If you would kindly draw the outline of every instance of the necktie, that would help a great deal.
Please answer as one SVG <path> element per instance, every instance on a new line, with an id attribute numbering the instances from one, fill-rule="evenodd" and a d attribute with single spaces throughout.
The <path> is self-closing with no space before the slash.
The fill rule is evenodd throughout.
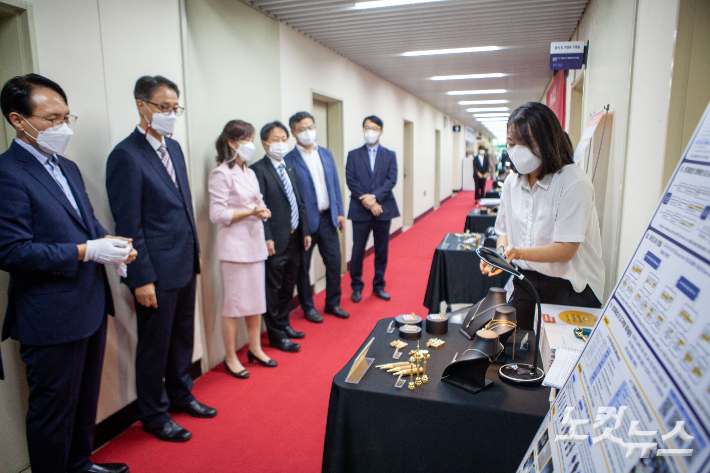
<path id="1" fill-rule="evenodd" d="M 160 155 L 162 162 L 176 187 L 178 187 L 175 171 L 172 162 L 168 153 L 165 146 L 162 143 L 157 150 Z"/>
<path id="2" fill-rule="evenodd" d="M 374 169 L 376 157 L 376 152 L 374 148 L 370 148 L 369 150 L 370 156 L 370 161 L 371 171 L 374 172 Z"/>
<path id="3" fill-rule="evenodd" d="M 60 187 L 72 206 L 77 212 L 81 216 L 82 216 L 75 199 L 72 193 L 67 180 L 61 172 L 59 165 L 58 159 L 55 154 L 49 158 L 48 162 L 52 172 L 52 174 L 55 180 Z"/>
<path id="4" fill-rule="evenodd" d="M 277 167 L 277 169 L 285 189 L 287 197 L 289 201 L 291 209 L 291 229 L 295 229 L 298 227 L 299 219 L 299 213 L 295 196 L 291 183 L 289 179 L 286 174 L 285 168 L 286 167 L 282 164 Z"/>

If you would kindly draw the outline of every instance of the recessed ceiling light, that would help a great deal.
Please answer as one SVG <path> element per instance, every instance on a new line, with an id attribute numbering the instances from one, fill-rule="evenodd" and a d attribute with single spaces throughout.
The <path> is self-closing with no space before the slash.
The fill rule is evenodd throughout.
<path id="1" fill-rule="evenodd" d="M 509 103 L 508 100 L 475 100 L 473 101 L 459 101 L 458 104 L 461 105 L 488 105 L 501 104 L 505 104 Z"/>
<path id="2" fill-rule="evenodd" d="M 403 53 L 402 56 L 408 57 L 419 56 L 439 55 L 452 54 L 471 53 L 476 52 L 495 51 L 500 50 L 505 48 L 494 46 L 485 46 L 483 47 L 475 47 L 461 48 L 445 49 L 429 50 L 415 51 L 411 51 Z"/>
<path id="3" fill-rule="evenodd" d="M 475 95 L 496 94 L 500 94 L 508 92 L 504 89 L 489 89 L 485 90 L 473 90 L 451 91 L 447 92 L 447 95 Z"/>
<path id="4" fill-rule="evenodd" d="M 476 113 L 475 115 L 474 113 L 474 118 L 498 117 L 509 117 L 511 113 Z"/>
<path id="5" fill-rule="evenodd" d="M 509 110 L 509 108 L 507 107 L 492 107 L 488 108 L 470 108 L 466 109 L 466 112 L 504 112 Z"/>
<path id="6" fill-rule="evenodd" d="M 360 2 L 355 4 L 354 9 L 370 9 L 386 7 L 399 6 L 405 5 L 443 1 L 444 0 L 378 0 L 374 1 Z"/>
<path id="7" fill-rule="evenodd" d="M 498 78 L 507 76 L 509 74 L 499 73 L 483 73 L 481 74 L 452 75 L 446 76 L 435 76 L 430 79 L 434 81 L 455 80 L 475 79 L 494 78 Z"/>

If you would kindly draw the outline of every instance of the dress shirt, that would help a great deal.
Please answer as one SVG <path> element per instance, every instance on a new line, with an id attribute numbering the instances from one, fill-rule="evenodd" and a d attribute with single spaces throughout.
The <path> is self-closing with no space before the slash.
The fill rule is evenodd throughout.
<path id="1" fill-rule="evenodd" d="M 146 134 L 146 130 L 142 129 L 138 124 L 137 129 L 141 135 L 145 136 L 145 137 L 150 145 L 155 151 L 162 163 L 162 157 L 158 151 L 158 149 L 161 145 L 165 147 L 167 153 L 167 146 L 164 137 L 161 136 L 161 140 L 158 140 L 150 134 Z"/>
<path id="2" fill-rule="evenodd" d="M 372 145 L 367 144 L 368 153 L 369 157 L 371 171 L 374 173 L 375 162 L 377 154 L 379 147 L 379 142 L 374 145 L 370 146 Z"/>
<path id="3" fill-rule="evenodd" d="M 79 216 L 83 218 L 67 180 L 60 167 L 56 154 L 49 155 L 37 149 L 25 142 L 15 137 L 14 141 L 34 156 L 50 174 L 57 183 L 69 201 L 72 206 L 77 212 Z"/>
<path id="4" fill-rule="evenodd" d="M 484 160 L 485 156 L 481 156 L 480 153 L 477 157 L 479 161 L 481 167 L 485 166 L 484 165 Z M 484 173 L 485 175 L 485 172 Z"/>
<path id="5" fill-rule="evenodd" d="M 326 210 L 330 208 L 330 204 L 323 166 L 318 150 L 318 146 L 316 144 L 310 153 L 303 147 L 297 144 L 296 146 L 308 168 L 315 188 L 317 201 L 319 210 L 322 211 Z"/>
<path id="6" fill-rule="evenodd" d="M 581 243 L 573 258 L 567 262 L 545 263 L 515 260 L 520 268 L 539 272 L 545 275 L 569 280 L 577 293 L 582 292 L 588 284 L 599 301 L 603 300 L 605 274 L 602 259 L 601 239 L 592 183 L 582 169 L 578 165 L 570 164 L 564 166 L 558 173 L 549 174 L 530 187 L 527 175 L 512 173 L 505 180 L 495 227 L 498 235 L 506 235 L 509 245 L 526 248 L 548 245 L 557 242 Z"/>

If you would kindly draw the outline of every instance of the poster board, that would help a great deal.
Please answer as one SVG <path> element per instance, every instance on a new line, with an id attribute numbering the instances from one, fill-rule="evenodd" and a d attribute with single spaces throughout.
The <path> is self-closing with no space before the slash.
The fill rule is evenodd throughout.
<path id="1" fill-rule="evenodd" d="M 634 254 L 605 307 L 573 371 L 560 391 L 517 471 L 521 473 L 628 472 L 709 473 L 710 466 L 710 110 L 708 106 Z M 565 436 L 576 435 L 579 441 L 570 441 Z M 645 448 L 649 453 L 648 458 L 641 458 Z"/>

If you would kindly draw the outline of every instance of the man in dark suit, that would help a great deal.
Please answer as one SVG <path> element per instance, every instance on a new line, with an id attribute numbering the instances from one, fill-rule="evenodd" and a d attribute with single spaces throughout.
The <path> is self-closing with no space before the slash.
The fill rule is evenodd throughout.
<path id="1" fill-rule="evenodd" d="M 32 472 L 129 472 L 125 464 L 94 464 L 91 459 L 106 334 L 107 314 L 113 314 L 113 305 L 104 264 L 118 264 L 122 273 L 136 255 L 128 240 L 107 236 L 108 231 L 96 220 L 78 166 L 62 156 L 69 143 L 76 117 L 70 115 L 65 92 L 55 82 L 34 73 L 7 81 L 0 96 L 3 115 L 16 131 L 16 136 L 9 149 L 0 156 L 0 269 L 10 273 L 8 304 L 1 339 L 12 337 L 20 342 L 20 355 L 27 368 L 26 373 L 29 390 L 29 407 L 26 419 L 27 442 Z"/>
<path id="2" fill-rule="evenodd" d="M 298 186 L 304 201 L 312 240 L 311 248 L 303 252 L 297 278 L 298 297 L 306 319 L 312 322 L 321 323 L 323 319 L 314 306 L 309 274 L 313 249 L 317 244 L 326 269 L 326 298 L 324 312 L 342 318 L 348 318 L 349 314 L 340 307 L 341 289 L 341 278 L 340 274 L 341 262 L 340 244 L 337 230 L 344 231 L 345 220 L 339 180 L 332 153 L 327 149 L 316 145 L 316 130 L 313 116 L 307 112 L 299 112 L 291 117 L 289 121 L 291 132 L 297 140 L 297 146 L 283 159 L 295 169 L 298 180 Z"/>
<path id="3" fill-rule="evenodd" d="M 136 351 L 136 386 L 139 411 L 144 430 L 162 440 L 178 442 L 190 440 L 191 433 L 174 422 L 168 412 L 184 412 L 202 418 L 216 416 L 216 410 L 197 401 L 191 393 L 193 385 L 190 373 L 193 352 L 196 273 L 200 272 L 199 248 L 186 166 L 180 145 L 174 140 L 164 138 L 172 136 L 177 118 L 184 110 L 178 105 L 179 93 L 177 85 L 162 76 L 144 76 L 137 81 L 134 94 L 140 117 L 140 125 L 110 153 L 107 164 L 106 183 L 111 208 L 118 232 L 131 237 L 139 254 L 127 277 L 122 280 L 133 292 L 136 304 L 138 341 Z"/>
<path id="4" fill-rule="evenodd" d="M 351 193 L 351 200 L 347 219 L 352 220 L 353 230 L 353 247 L 350 268 L 352 294 L 350 299 L 354 302 L 360 302 L 364 285 L 362 278 L 363 259 L 369 234 L 373 232 L 375 253 L 375 276 L 373 282 L 373 295 L 386 301 L 390 300 L 390 295 L 384 290 L 385 284 L 384 276 L 387 263 L 389 238 L 391 219 L 400 215 L 392 190 L 397 181 L 397 172 L 396 153 L 380 145 L 379 140 L 383 130 L 383 121 L 374 115 L 364 119 L 363 126 L 366 144 L 359 148 L 349 152 L 346 167 L 346 181 Z"/>
<path id="5" fill-rule="evenodd" d="M 475 199 L 479 200 L 485 196 L 485 190 L 486 182 L 490 177 L 490 164 L 489 157 L 484 146 L 480 145 L 478 149 L 478 155 L 474 157 L 474 174 L 473 176 L 475 184 Z"/>
<path id="6" fill-rule="evenodd" d="M 301 346 L 289 339 L 302 339 L 306 334 L 294 330 L 290 325 L 289 314 L 298 272 L 301 251 L 308 251 L 311 245 L 311 237 L 305 208 L 299 189 L 295 169 L 283 161 L 287 150 L 288 132 L 283 124 L 277 121 L 265 125 L 260 132 L 262 143 L 267 155 L 251 166 L 257 177 L 265 204 L 271 212 L 271 216 L 264 224 L 269 256 L 265 264 L 267 312 L 263 315 L 271 347 L 288 352 L 296 352 Z"/>

